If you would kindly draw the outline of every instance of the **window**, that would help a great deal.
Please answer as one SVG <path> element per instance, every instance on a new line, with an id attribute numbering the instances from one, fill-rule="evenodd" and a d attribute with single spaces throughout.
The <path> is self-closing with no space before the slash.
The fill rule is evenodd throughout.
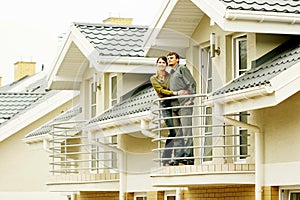
<path id="1" fill-rule="evenodd" d="M 176 191 L 165 191 L 164 196 L 164 200 L 176 200 Z"/>
<path id="2" fill-rule="evenodd" d="M 235 51 L 234 55 L 235 59 L 234 63 L 235 69 L 233 70 L 234 72 L 234 78 L 239 76 L 244 73 L 247 69 L 247 38 L 245 37 L 234 38 L 234 48 L 233 48 Z"/>
<path id="3" fill-rule="evenodd" d="M 205 115 L 203 124 L 207 127 L 205 127 L 203 135 L 205 136 L 202 142 L 202 144 L 204 147 L 202 153 L 202 157 L 203 157 L 202 161 L 206 162 L 208 161 L 212 161 L 212 132 L 213 134 L 212 127 L 212 108 L 210 107 L 206 107 L 202 110 L 204 117 Z M 201 65 L 202 87 L 202 91 L 204 94 L 208 94 L 212 92 L 213 88 L 212 67 L 211 57 L 210 55 L 209 48 L 205 48 L 201 50 Z"/>
<path id="4" fill-rule="evenodd" d="M 245 159 L 248 154 L 248 133 L 247 129 L 246 129 L 239 127 L 238 128 L 238 132 L 239 136 L 238 141 L 239 146 L 238 149 L 238 155 L 240 155 L 239 159 Z M 247 123 L 247 116 L 248 116 L 247 112 L 240 112 L 239 121 Z"/>
<path id="5" fill-rule="evenodd" d="M 289 200 L 300 200 L 300 192 L 290 192 L 290 195 Z"/>
<path id="6" fill-rule="evenodd" d="M 135 193 L 134 196 L 134 200 L 147 200 L 147 196 L 146 193 L 141 193 L 143 192 L 139 193 Z"/>
<path id="7" fill-rule="evenodd" d="M 110 76 L 110 106 L 112 106 L 116 104 L 117 102 L 117 76 L 118 75 L 114 74 Z"/>
<path id="8" fill-rule="evenodd" d="M 117 153 L 112 151 L 110 153 L 110 162 L 109 164 L 110 168 L 115 169 L 117 168 Z M 113 147 L 116 147 L 117 145 L 117 135 L 113 135 L 115 136 L 111 136 L 109 139 L 110 141 L 110 145 Z"/>
<path id="9" fill-rule="evenodd" d="M 92 118 L 96 116 L 96 88 L 95 90 L 96 86 L 95 84 L 92 80 L 89 85 L 90 87 L 89 92 L 90 96 L 89 100 L 90 98 L 90 118 Z"/>
<path id="10" fill-rule="evenodd" d="M 234 54 L 234 59 L 235 57 L 234 63 L 235 69 L 233 70 L 234 72 L 234 77 L 232 78 L 236 78 L 245 73 L 248 68 L 247 65 L 247 36 L 243 36 L 241 37 L 234 38 L 234 46 L 233 48 L 235 53 Z M 236 151 L 238 156 L 239 154 L 240 156 L 237 160 L 241 159 L 245 159 L 247 154 L 248 154 L 248 145 L 247 147 L 248 141 L 248 133 L 247 129 L 246 129 L 238 127 L 236 129 L 236 133 L 240 136 L 236 139 L 236 143 L 238 146 Z M 240 112 L 239 115 L 238 119 L 239 121 L 247 123 L 247 119 L 248 113 L 246 112 Z"/>

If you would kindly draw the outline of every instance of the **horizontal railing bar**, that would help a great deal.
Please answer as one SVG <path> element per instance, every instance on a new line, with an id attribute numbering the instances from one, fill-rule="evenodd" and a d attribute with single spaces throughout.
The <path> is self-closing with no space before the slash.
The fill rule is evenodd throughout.
<path id="1" fill-rule="evenodd" d="M 187 138 L 185 139 L 192 138 L 216 138 L 233 137 L 239 137 L 242 135 L 237 134 L 233 134 L 231 135 L 203 135 L 187 136 L 183 136 L 167 137 L 163 137 L 152 139 L 153 142 L 158 141 L 160 141 L 170 139 L 174 139 L 174 140 L 178 139 L 182 139 Z M 244 135 L 243 136 L 250 136 L 250 134 Z"/>

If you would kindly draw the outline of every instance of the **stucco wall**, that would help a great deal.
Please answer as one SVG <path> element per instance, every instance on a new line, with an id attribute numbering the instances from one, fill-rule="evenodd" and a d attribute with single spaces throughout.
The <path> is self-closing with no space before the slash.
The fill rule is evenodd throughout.
<path id="1" fill-rule="evenodd" d="M 300 128 L 300 100 L 300 93 L 297 93 L 277 106 L 257 111 L 255 119 L 257 124 L 262 128 L 262 133 L 264 137 L 263 147 L 264 163 L 265 185 L 286 185 L 299 184 L 299 180 L 300 174 L 299 170 L 300 166 L 300 155 L 298 152 L 300 148 L 300 136 L 299 132 Z"/>

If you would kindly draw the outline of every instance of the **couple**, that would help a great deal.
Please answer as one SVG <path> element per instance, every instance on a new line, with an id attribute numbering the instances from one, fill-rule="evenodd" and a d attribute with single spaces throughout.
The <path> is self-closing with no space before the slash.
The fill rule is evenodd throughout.
<path id="1" fill-rule="evenodd" d="M 162 156 L 162 162 L 164 166 L 177 165 L 193 165 L 194 163 L 193 145 L 192 130 L 192 119 L 193 107 L 192 107 L 194 98 L 188 97 L 182 97 L 184 98 L 173 99 L 160 101 L 160 107 L 162 107 L 162 114 L 165 119 L 165 123 L 167 127 L 176 127 L 183 126 L 183 128 L 177 129 L 169 129 L 168 139 L 166 141 L 165 149 Z M 192 94 L 196 94 L 196 83 L 188 68 L 184 65 L 179 65 L 179 56 L 176 52 L 171 52 L 166 56 L 159 56 L 156 63 L 158 68 L 157 73 L 150 78 L 150 80 L 159 98 Z M 168 65 L 172 68 L 170 74 L 165 70 Z M 174 159 L 172 159 L 172 151 L 174 154 Z M 177 106 L 181 106 L 180 108 L 176 108 Z M 171 108 L 169 109 L 163 109 L 165 108 Z"/>

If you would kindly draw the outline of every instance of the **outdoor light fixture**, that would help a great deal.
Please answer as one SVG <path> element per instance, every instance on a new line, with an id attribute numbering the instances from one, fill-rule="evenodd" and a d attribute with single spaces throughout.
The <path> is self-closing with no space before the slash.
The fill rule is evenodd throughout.
<path id="1" fill-rule="evenodd" d="M 220 55 L 220 47 L 216 48 L 215 45 L 215 33 L 211 33 L 210 36 L 210 46 L 211 56 L 212 58 L 216 56 L 214 55 Z"/>

